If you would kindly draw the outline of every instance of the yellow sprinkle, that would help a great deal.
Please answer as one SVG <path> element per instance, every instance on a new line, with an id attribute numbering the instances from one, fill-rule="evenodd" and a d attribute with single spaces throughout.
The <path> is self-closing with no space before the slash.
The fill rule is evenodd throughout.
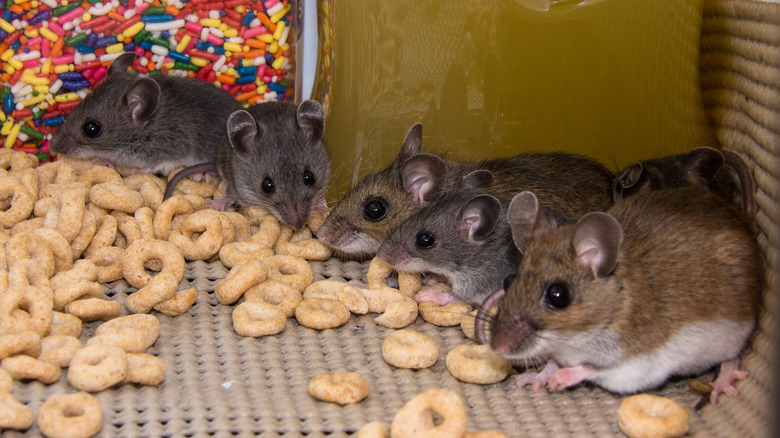
<path id="1" fill-rule="evenodd" d="M 39 33 L 40 31 L 41 36 L 53 42 L 56 42 L 59 38 L 59 36 L 48 28 L 44 27 L 41 27 Z"/>
<path id="2" fill-rule="evenodd" d="M 278 23 L 277 24 L 276 28 L 273 34 L 274 39 L 279 40 L 281 39 L 283 31 L 284 31 L 285 27 L 285 23 L 286 22 L 282 21 Z"/>
<path id="3" fill-rule="evenodd" d="M 46 60 L 41 66 L 41 73 L 44 74 L 49 74 L 51 70 L 52 64 L 50 59 L 46 59 Z"/>
<path id="4" fill-rule="evenodd" d="M 235 69 L 231 67 L 224 73 L 232 76 L 233 76 L 237 78 L 239 77 L 239 75 Z"/>
<path id="5" fill-rule="evenodd" d="M 0 111 L 0 122 L 5 122 L 6 120 L 6 116 L 4 112 Z"/>
<path id="6" fill-rule="evenodd" d="M 21 102 L 22 106 L 27 107 L 32 106 L 41 102 L 45 99 L 45 94 L 40 94 L 37 96 L 33 97 L 28 100 L 24 101 Z"/>
<path id="7" fill-rule="evenodd" d="M 34 90 L 43 95 L 47 94 L 50 90 L 48 85 L 38 85 L 34 87 Z"/>
<path id="8" fill-rule="evenodd" d="M 92 19 L 92 15 L 88 12 L 84 12 L 86 13 L 82 14 L 82 20 L 84 21 L 88 21 Z"/>
<path id="9" fill-rule="evenodd" d="M 227 43 L 227 42 L 223 44 L 224 49 L 235 53 L 238 53 L 242 51 L 242 49 L 241 45 L 233 43 Z"/>
<path id="10" fill-rule="evenodd" d="M 190 60 L 191 63 L 199 67 L 203 67 L 207 65 L 209 61 L 205 59 L 196 57 L 191 57 Z"/>
<path id="11" fill-rule="evenodd" d="M 276 69 L 282 68 L 281 67 L 286 60 L 287 59 L 283 56 L 278 57 L 280 58 L 275 59 L 273 63 L 272 62 L 272 66 L 275 70 Z"/>
<path id="12" fill-rule="evenodd" d="M 21 128 L 21 124 L 14 124 L 11 128 L 6 138 L 4 145 L 6 148 L 10 148 L 14 145 Z"/>
<path id="13" fill-rule="evenodd" d="M 121 42 L 116 44 L 110 45 L 106 47 L 106 53 L 116 53 L 122 51 L 123 51 L 124 46 Z"/>
<path id="14" fill-rule="evenodd" d="M 2 53 L 2 55 L 0 55 L 0 59 L 1 59 L 4 61 L 8 61 L 14 54 L 14 50 L 10 48 L 9 49 Z"/>
<path id="15" fill-rule="evenodd" d="M 259 94 L 265 94 L 267 90 L 267 85 L 263 84 L 261 85 L 259 85 L 257 89 Z"/>
<path id="16" fill-rule="evenodd" d="M 57 95 L 54 98 L 56 102 L 67 102 L 79 99 L 79 95 L 78 94 L 74 92 L 69 92 L 71 93 L 65 93 Z"/>
<path id="17" fill-rule="evenodd" d="M 50 80 L 48 78 L 35 76 L 30 70 L 25 70 L 22 77 L 26 82 L 34 86 L 44 86 L 50 84 Z"/>
<path id="18" fill-rule="evenodd" d="M 10 66 L 17 70 L 21 70 L 24 66 L 22 62 L 17 59 L 13 58 L 11 58 L 6 61 Z"/>
<path id="19" fill-rule="evenodd" d="M 254 63 L 253 59 L 243 59 L 241 62 L 242 66 L 244 67 L 253 66 L 254 64 Z"/>
<path id="20" fill-rule="evenodd" d="M 269 52 L 273 54 L 276 53 L 279 48 L 277 41 L 272 41 L 270 45 L 267 48 L 267 52 Z"/>
<path id="21" fill-rule="evenodd" d="M 273 23 L 278 23 L 289 11 L 291 6 L 287 6 L 289 7 L 284 8 L 273 15 L 269 17 L 270 21 Z"/>
<path id="22" fill-rule="evenodd" d="M 4 63 L 3 66 L 3 71 L 4 71 L 9 74 L 11 74 L 11 75 L 15 73 L 16 69 L 13 68 L 10 64 L 6 63 Z"/>
<path id="23" fill-rule="evenodd" d="M 176 47 L 176 51 L 182 53 L 187 46 L 191 40 L 191 36 L 189 34 L 185 34 L 181 41 L 179 43 Z"/>
<path id="24" fill-rule="evenodd" d="M 0 19 L 0 28 L 1 28 L 7 32 L 10 33 L 14 32 L 16 30 L 13 25 L 12 25 L 4 19 Z"/>
<path id="25" fill-rule="evenodd" d="M 61 74 L 69 71 L 70 67 L 69 65 L 65 64 L 61 65 L 55 65 L 54 68 L 54 73 L 59 74 Z"/>
<path id="26" fill-rule="evenodd" d="M 218 27 L 219 30 L 223 32 L 223 33 L 229 29 L 228 25 L 224 23 L 220 23 L 220 25 Z"/>
<path id="27" fill-rule="evenodd" d="M 283 51 L 287 51 L 290 50 L 290 46 L 289 43 L 285 43 L 281 48 Z"/>
<path id="28" fill-rule="evenodd" d="M 257 36 L 256 38 L 260 40 L 269 44 L 274 40 L 272 34 L 266 33 L 267 34 L 262 34 Z"/>
<path id="29" fill-rule="evenodd" d="M 222 22 L 218 19 L 212 19 L 208 18 L 210 19 L 201 19 L 199 23 L 203 26 L 206 27 L 212 27 L 219 28 L 220 24 L 222 24 Z"/>
<path id="30" fill-rule="evenodd" d="M 233 28 L 230 28 L 224 31 L 224 37 L 228 38 L 232 38 L 233 37 L 238 36 L 238 30 Z"/>
<path id="31" fill-rule="evenodd" d="M 38 36 L 39 36 L 38 29 L 33 27 L 29 27 L 25 30 L 24 34 L 29 38 L 34 38 Z"/>
<path id="32" fill-rule="evenodd" d="M 124 30 L 121 36 L 122 37 L 117 39 L 119 40 L 123 40 L 124 39 L 133 37 L 143 29 L 146 23 L 140 22 L 137 23 Z"/>
<path id="33" fill-rule="evenodd" d="M 10 133 L 11 129 L 13 126 L 13 120 L 11 119 L 7 119 L 9 120 L 4 121 L 2 128 L 0 130 L 0 135 L 6 136 Z"/>

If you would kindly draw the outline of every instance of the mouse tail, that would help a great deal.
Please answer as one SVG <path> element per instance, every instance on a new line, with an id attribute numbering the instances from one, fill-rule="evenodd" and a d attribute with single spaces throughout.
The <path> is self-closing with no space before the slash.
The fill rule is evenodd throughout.
<path id="1" fill-rule="evenodd" d="M 216 173 L 217 168 L 215 162 L 206 162 L 187 167 L 174 175 L 167 184 L 163 200 L 169 199 L 173 194 L 175 189 L 179 182 L 188 177 L 200 173 L 208 173 L 206 172 Z"/>

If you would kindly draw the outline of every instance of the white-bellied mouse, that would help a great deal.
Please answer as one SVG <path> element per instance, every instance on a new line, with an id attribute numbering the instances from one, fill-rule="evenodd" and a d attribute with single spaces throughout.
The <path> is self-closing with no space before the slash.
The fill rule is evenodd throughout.
<path id="1" fill-rule="evenodd" d="M 738 368 L 739 355 L 755 327 L 763 281 L 764 264 L 751 220 L 706 189 L 691 187 L 656 191 L 622 200 L 607 212 L 588 213 L 575 224 L 553 227 L 544 215 L 534 194 L 523 191 L 511 201 L 507 216 L 517 248 L 524 254 L 515 277 L 485 301 L 476 318 L 491 320 L 489 344 L 496 353 L 514 360 L 531 362 L 549 359 L 547 367 L 540 374 L 526 373 L 517 376 L 518 385 L 532 384 L 535 390 L 547 385 L 550 390 L 560 390 L 587 380 L 616 393 L 631 393 L 656 388 L 675 375 L 694 375 L 722 363 L 720 375 L 713 385 L 712 402 L 722 393 L 735 394 L 734 380 L 746 377 Z M 494 303 L 498 309 L 495 317 L 488 316 Z"/>
<path id="2" fill-rule="evenodd" d="M 485 170 L 478 170 L 466 175 L 456 189 L 445 194 L 427 193 L 426 205 L 397 227 L 378 249 L 377 256 L 400 271 L 416 273 L 433 273 L 445 278 L 451 286 L 451 294 L 442 294 L 433 290 L 423 290 L 415 297 L 419 301 L 434 301 L 441 305 L 460 300 L 478 307 L 486 297 L 501 286 L 505 277 L 515 272 L 521 256 L 512 241 L 510 228 L 506 220 L 506 203 L 485 192 L 492 179 L 492 174 Z"/>
<path id="3" fill-rule="evenodd" d="M 227 182 L 227 192 L 225 197 L 211 203 L 212 208 L 223 209 L 234 202 L 241 207 L 258 206 L 266 208 L 282 223 L 298 230 L 305 225 L 313 211 L 326 212 L 325 192 L 331 173 L 330 155 L 322 140 L 324 129 L 324 114 L 320 103 L 311 99 L 297 105 L 275 101 L 259 103 L 232 113 L 227 120 L 227 134 L 219 146 L 215 163 L 205 167 L 195 166 L 198 172 L 215 168 L 219 176 Z M 188 173 L 186 169 L 172 179 L 166 192 L 170 194 L 178 181 Z"/>
<path id="4" fill-rule="evenodd" d="M 193 78 L 165 75 L 143 76 L 131 74 L 127 70 L 136 57 L 135 53 L 127 52 L 115 59 L 110 66 L 104 82 L 88 95 L 69 115 L 53 136 L 50 143 L 50 151 L 77 159 L 87 159 L 100 164 L 118 168 L 131 168 L 141 172 L 166 175 L 175 168 L 214 161 L 218 145 L 225 133 L 225 124 L 229 115 L 242 107 L 229 93 L 209 83 Z"/>
<path id="5" fill-rule="evenodd" d="M 334 206 L 318 233 L 319 238 L 344 253 L 365 256 L 375 254 L 382 242 L 405 220 L 425 205 L 423 192 L 448 192 L 468 173 L 482 169 L 492 172 L 494 179 L 487 192 L 501 200 L 510 200 L 513 195 L 522 190 L 535 190 L 543 203 L 559 221 L 564 222 L 576 219 L 588 212 L 606 210 L 612 203 L 613 174 L 600 163 L 579 155 L 563 153 L 530 153 L 478 162 L 458 162 L 445 159 L 439 156 L 421 152 L 422 126 L 417 123 L 408 131 L 398 156 L 390 166 L 379 172 L 366 177 Z"/>
<path id="6" fill-rule="evenodd" d="M 750 170 L 742 159 L 736 153 L 726 150 L 719 150 L 707 147 L 699 147 L 687 153 L 639 162 L 618 173 L 615 179 L 614 197 L 616 201 L 632 195 L 667 188 L 674 188 L 697 185 L 711 190 L 730 202 L 740 198 L 743 211 L 752 219 L 755 215 L 755 183 Z"/>

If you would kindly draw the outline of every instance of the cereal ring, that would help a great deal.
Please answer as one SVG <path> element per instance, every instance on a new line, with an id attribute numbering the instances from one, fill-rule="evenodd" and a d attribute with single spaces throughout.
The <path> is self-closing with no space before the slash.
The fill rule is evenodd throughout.
<path id="1" fill-rule="evenodd" d="M 5 148 L 0 151 L 0 168 L 5 169 L 22 170 L 20 169 L 34 168 L 38 163 L 37 157 L 31 155 L 28 157 L 26 153 Z"/>
<path id="2" fill-rule="evenodd" d="M 160 204 L 155 214 L 153 222 L 155 236 L 161 240 L 167 240 L 172 228 L 171 224 L 175 216 L 185 214 L 189 214 L 197 210 L 191 201 L 182 196 L 173 196 Z"/>
<path id="3" fill-rule="evenodd" d="M 0 300 L 0 333 L 10 334 L 33 331 L 40 336 L 44 335 L 50 328 L 52 321 L 52 297 L 41 289 L 33 286 L 26 286 L 7 289 Z"/>
<path id="4" fill-rule="evenodd" d="M 41 339 L 41 352 L 37 359 L 57 366 L 61 368 L 67 367 L 75 354 L 81 347 L 81 343 L 78 338 L 72 336 L 60 335 L 51 335 Z"/>
<path id="5" fill-rule="evenodd" d="M 32 331 L 27 331 L 15 334 L 8 334 L 0 336 L 0 360 L 16 354 L 25 354 L 30 356 L 37 357 L 41 352 L 42 347 L 40 334 Z"/>
<path id="6" fill-rule="evenodd" d="M 407 326 L 413 323 L 416 319 L 418 315 L 418 305 L 413 299 L 406 297 L 404 299 L 392 302 L 387 305 L 385 312 L 381 315 L 375 318 L 376 323 L 385 327 L 399 329 Z"/>
<path id="7" fill-rule="evenodd" d="M 307 261 L 299 257 L 282 255 L 274 255 L 263 260 L 268 270 L 268 278 L 275 281 L 279 281 L 285 283 L 302 292 L 305 288 L 313 282 L 314 273 L 311 267 Z"/>
<path id="8" fill-rule="evenodd" d="M 387 286 L 387 278 L 394 270 L 392 266 L 378 258 L 374 257 L 371 261 L 367 273 L 367 284 L 369 289 L 378 288 L 385 286 Z"/>
<path id="9" fill-rule="evenodd" d="M 118 231 L 118 223 L 116 217 L 109 215 L 105 215 L 96 219 L 96 231 L 90 243 L 84 252 L 88 256 L 99 248 L 111 246 L 115 242 Z"/>
<path id="10" fill-rule="evenodd" d="M 124 180 L 120 174 L 115 170 L 111 168 L 103 166 L 95 166 L 88 169 L 77 178 L 77 181 L 85 184 L 89 187 L 99 183 L 105 183 L 109 182 L 119 184 L 124 184 Z"/>
<path id="11" fill-rule="evenodd" d="M 266 210 L 258 207 L 250 207 L 243 212 L 248 218 L 250 225 L 258 226 L 260 229 L 250 236 L 249 241 L 260 243 L 272 248 L 275 246 L 281 235 L 281 226 L 277 220 Z"/>
<path id="12" fill-rule="evenodd" d="M 43 434 L 51 438 L 84 438 L 96 435 L 100 431 L 103 421 L 103 414 L 101 404 L 97 398 L 85 392 L 69 394 L 55 394 L 48 398 L 41 406 L 38 412 L 37 421 L 38 427 Z"/>
<path id="13" fill-rule="evenodd" d="M 42 187 L 39 193 L 39 202 L 48 198 L 54 198 L 66 192 L 77 192 L 85 198 L 88 196 L 89 188 L 84 183 L 76 182 L 60 184 L 49 184 Z M 37 213 L 36 216 L 41 216 L 42 214 Z M 53 199 L 49 199 L 49 201 L 53 201 Z M 36 210 L 38 208 L 36 204 Z"/>
<path id="14" fill-rule="evenodd" d="M 177 195 L 196 195 L 205 198 L 211 198 L 214 194 L 217 188 L 217 183 L 216 179 L 212 179 L 210 175 L 202 180 L 197 181 L 190 178 L 185 178 L 180 181 L 175 188 L 174 193 Z M 168 175 L 168 181 L 179 172 L 185 168 L 181 168 L 173 171 Z"/>
<path id="15" fill-rule="evenodd" d="M 352 404 L 359 402 L 366 398 L 369 394 L 369 385 L 365 378 L 361 375 L 355 372 L 335 374 L 323 374 L 316 376 L 309 382 L 308 389 L 309 394 L 319 400 L 336 403 L 341 405 Z"/>
<path id="16" fill-rule="evenodd" d="M 67 287 L 70 283 L 78 281 L 95 281 L 97 278 L 97 266 L 89 260 L 81 259 L 76 261 L 70 270 L 58 273 L 51 278 L 50 283 L 51 287 L 56 291 L 63 287 Z"/>
<path id="17" fill-rule="evenodd" d="M 371 289 L 363 289 L 362 291 L 367 300 L 369 313 L 381 313 L 385 312 L 390 304 L 394 302 L 401 301 L 407 298 L 396 289 L 385 286 L 384 287 Z"/>
<path id="18" fill-rule="evenodd" d="M 316 235 L 319 229 L 324 222 L 329 212 L 321 212 L 314 209 L 311 213 L 310 218 L 306 225 L 307 228 L 315 235 Z"/>
<path id="19" fill-rule="evenodd" d="M 320 298 L 309 298 L 301 301 L 295 310 L 295 316 L 298 322 L 306 327 L 319 330 L 338 327 L 347 323 L 350 317 L 350 313 L 348 309 L 344 304 L 337 300 Z"/>
<path id="20" fill-rule="evenodd" d="M 26 430 L 32 425 L 34 418 L 34 414 L 30 408 L 16 400 L 10 392 L 0 392 L 0 429 L 9 429 Z"/>
<path id="21" fill-rule="evenodd" d="M 86 209 L 85 204 L 85 198 L 83 194 L 77 190 L 69 190 L 59 194 L 54 198 L 58 204 L 58 208 L 55 215 L 52 216 L 52 223 L 48 223 L 48 214 L 45 224 L 46 227 L 55 229 L 69 242 L 73 240 L 79 232 L 81 227 Z"/>
<path id="22" fill-rule="evenodd" d="M 68 381 L 75 387 L 83 391 L 94 392 L 106 389 L 126 379 L 128 366 L 127 353 L 120 347 L 113 345 L 89 344 L 78 350 L 71 360 L 68 370 Z"/>
<path id="23" fill-rule="evenodd" d="M 50 279 L 35 261 L 31 259 L 22 259 L 15 262 L 9 267 L 8 274 L 8 283 L 9 287 L 17 287 L 34 286 L 49 292 L 51 291 Z"/>
<path id="24" fill-rule="evenodd" d="M 365 423 L 359 430 L 355 438 L 387 438 L 389 433 L 388 427 L 384 423 L 377 421 Z"/>
<path id="25" fill-rule="evenodd" d="M 13 389 L 13 377 L 5 370 L 0 367 L 0 393 L 11 393 Z M 1 424 L 0 427 L 4 427 Z"/>
<path id="26" fill-rule="evenodd" d="M 16 171 L 8 173 L 13 177 L 21 182 L 27 189 L 33 199 L 37 199 L 39 196 L 39 176 L 35 169 L 23 169 L 17 173 Z"/>
<path id="27" fill-rule="evenodd" d="M 166 186 L 166 181 L 159 177 L 146 173 L 137 173 L 129 175 L 124 178 L 124 182 L 127 187 L 132 190 L 137 191 L 141 194 L 145 201 L 144 205 L 150 207 L 156 211 L 163 201 L 164 193 Z"/>
<path id="28" fill-rule="evenodd" d="M 368 302 L 365 296 L 359 288 L 347 284 L 338 291 L 337 299 L 347 306 L 350 311 L 355 314 L 364 314 L 368 313 Z"/>
<path id="29" fill-rule="evenodd" d="M 149 207 L 143 207 L 135 211 L 134 218 L 141 232 L 142 238 L 147 239 L 157 239 L 154 233 L 153 220 L 155 212 Z"/>
<path id="30" fill-rule="evenodd" d="M 178 247 L 186 260 L 205 260 L 215 255 L 219 251 L 223 244 L 223 237 L 222 224 L 217 212 L 213 210 L 207 209 L 197 211 L 189 215 L 184 221 L 178 229 L 171 231 L 168 238 L 169 241 Z M 198 236 L 193 242 L 193 238 L 194 234 Z"/>
<path id="31" fill-rule="evenodd" d="M 136 221 L 134 217 L 119 211 L 115 211 L 110 214 L 117 219 L 117 229 L 118 233 L 115 242 L 116 246 L 126 247 L 133 242 L 141 239 L 144 237 L 139 224 Z M 119 244 L 120 239 L 124 241 L 124 245 Z"/>
<path id="32" fill-rule="evenodd" d="M 23 184 L 10 176 L 0 177 L 0 200 L 7 201 L 10 197 L 10 208 L 4 209 L 4 211 L 0 211 L 0 225 L 6 228 L 9 228 L 22 221 L 27 219 L 33 211 L 33 199 L 31 194 Z"/>
<path id="33" fill-rule="evenodd" d="M 121 259 L 121 266 L 123 276 L 128 283 L 134 287 L 139 289 L 147 285 L 151 280 L 152 276 L 145 271 L 144 264 L 151 259 L 159 260 L 162 264 L 162 272 L 169 272 L 172 276 L 176 278 L 176 284 L 183 278 L 185 267 L 185 261 L 183 256 L 179 252 L 175 245 L 169 242 L 158 240 L 141 239 L 132 243 L 125 251 Z"/>
<path id="34" fill-rule="evenodd" d="M 286 284 L 274 281 L 268 280 L 248 290 L 244 293 L 244 301 L 259 301 L 274 305 L 287 317 L 292 317 L 295 313 L 296 306 L 303 300 L 301 293 L 290 286 Z"/>
<path id="35" fill-rule="evenodd" d="M 411 273 L 399 272 L 398 274 L 399 290 L 402 294 L 412 298 L 420 291 L 421 287 L 421 278 L 420 274 L 416 273 Z"/>
<path id="36" fill-rule="evenodd" d="M 236 241 L 236 231 L 231 220 L 223 212 L 211 209 L 210 211 L 219 219 L 221 225 L 222 233 L 222 241 L 223 245 Z"/>
<path id="37" fill-rule="evenodd" d="M 427 322 L 436 325 L 445 327 L 459 325 L 464 315 L 472 311 L 470 304 L 462 302 L 451 303 L 443 306 L 439 306 L 435 302 L 429 301 L 419 302 L 419 315 Z"/>
<path id="38" fill-rule="evenodd" d="M 413 330 L 407 329 L 404 329 L 395 331 L 386 337 L 382 344 L 382 351 L 383 359 L 388 363 L 399 368 L 421 369 L 433 366 L 439 358 L 439 346 L 431 337 Z"/>
<path id="39" fill-rule="evenodd" d="M 50 184 L 66 184 L 74 182 L 76 179 L 76 171 L 70 162 L 58 160 L 58 161 L 47 163 L 37 168 L 39 175 L 41 185 L 44 186 Z"/>
<path id="40" fill-rule="evenodd" d="M 408 401 L 396 414 L 391 424 L 391 437 L 396 438 L 419 437 L 460 437 L 465 433 L 467 418 L 465 407 L 460 397 L 454 392 L 444 389 L 436 389 L 419 394 Z M 433 412 L 437 413 L 444 419 L 439 425 L 435 427 Z"/>
<path id="41" fill-rule="evenodd" d="M 648 438 L 652 437 L 669 438 L 682 436 L 687 432 L 689 423 L 689 413 L 687 409 L 678 403 L 668 398 L 649 394 L 638 394 L 624 399 L 619 406 L 617 414 L 619 428 L 630 438 Z"/>
<path id="42" fill-rule="evenodd" d="M 41 228 L 32 233 L 34 238 L 45 243 L 47 247 L 53 254 L 55 265 L 55 272 L 59 272 L 67 270 L 71 268 L 73 264 L 73 260 L 72 249 L 68 241 L 60 233 L 53 229 Z"/>
<path id="43" fill-rule="evenodd" d="M 245 241 L 249 239 L 251 235 L 251 226 L 247 218 L 243 215 L 237 212 L 228 211 L 223 213 L 230 221 L 233 226 L 235 234 L 235 241 Z"/>
<path id="44" fill-rule="evenodd" d="M 100 283 L 94 281 L 80 280 L 74 280 L 55 289 L 53 305 L 54 310 L 60 311 L 64 309 L 66 305 L 78 299 L 90 298 L 95 299 L 99 299 L 103 297 L 103 289 Z M 97 278 L 97 268 L 93 263 L 89 262 L 94 266 L 95 274 Z M 78 314 L 78 312 L 73 312 L 67 311 L 67 313 Z"/>
<path id="45" fill-rule="evenodd" d="M 143 352 L 153 344 L 159 336 L 160 332 L 160 325 L 159 321 L 155 316 L 146 314 L 134 314 L 120 317 L 106 322 L 97 327 L 95 331 L 95 336 L 88 341 L 88 345 L 94 343 L 113 345 L 119 346 L 129 353 L 138 353 Z"/>
<path id="46" fill-rule="evenodd" d="M 122 248 L 111 246 L 104 246 L 96 249 L 88 254 L 87 259 L 97 266 L 97 280 L 101 283 L 109 283 L 123 277 L 121 260 L 125 252 Z"/>
<path id="47" fill-rule="evenodd" d="M 276 253 L 280 255 L 289 255 L 301 257 L 308 260 L 328 260 L 331 256 L 331 250 L 329 246 L 320 240 L 314 239 L 307 239 L 295 243 L 279 241 L 276 245 Z"/>
<path id="48" fill-rule="evenodd" d="M 163 360 L 153 355 L 146 353 L 127 353 L 128 368 L 127 375 L 124 382 L 135 383 L 143 385 L 159 385 L 165 380 L 165 364 Z"/>
<path id="49" fill-rule="evenodd" d="M 182 276 L 178 276 L 174 273 L 164 269 L 163 271 L 154 276 L 148 284 L 130 295 L 125 302 L 125 306 L 130 313 L 147 313 L 156 305 L 173 298 L 178 288 Z"/>
<path id="50" fill-rule="evenodd" d="M 481 384 L 490 384 L 497 383 L 504 380 L 507 376 L 512 366 L 511 361 L 494 353 L 491 349 L 489 345 L 476 345 L 462 344 L 450 350 L 446 356 L 445 363 L 448 370 L 453 376 L 462 381 L 470 383 Z"/>
<path id="51" fill-rule="evenodd" d="M 87 248 L 95 235 L 97 230 L 97 220 L 92 212 L 85 210 L 82 223 L 78 233 L 76 235 L 70 242 L 73 252 L 73 259 L 77 260 Z"/>
<path id="52" fill-rule="evenodd" d="M 33 232 L 26 232 L 12 236 L 5 244 L 5 249 L 8 267 L 17 261 L 25 259 L 34 259 L 48 278 L 55 274 L 55 264 L 54 255 L 44 242 L 35 238 Z"/>
<path id="53" fill-rule="evenodd" d="M 249 289 L 265 281 L 267 277 L 267 269 L 264 263 L 257 259 L 249 259 L 241 262 L 233 267 L 222 281 L 220 281 L 215 290 L 215 294 L 221 304 L 231 304 L 235 302 Z"/>
<path id="54" fill-rule="evenodd" d="M 135 211 L 143 206 L 144 200 L 141 194 L 128 188 L 123 184 L 113 182 L 97 183 L 91 187 L 89 194 L 89 199 L 91 203 L 99 207 L 111 210 L 118 210 L 132 215 Z"/>
<path id="55" fill-rule="evenodd" d="M 234 329 L 239 335 L 247 337 L 257 337 L 276 334 L 284 330 L 286 323 L 286 317 L 280 309 L 273 305 L 260 301 L 245 301 L 235 307 L 232 316 Z"/>
<path id="56" fill-rule="evenodd" d="M 462 317 L 460 325 L 461 330 L 466 337 L 471 340 L 476 340 L 475 329 L 475 320 L 477 313 L 478 309 L 475 309 Z"/>
<path id="57" fill-rule="evenodd" d="M 85 298 L 72 301 L 65 305 L 64 309 L 66 313 L 71 314 L 76 316 L 84 322 L 105 321 L 119 317 L 121 314 L 121 306 L 119 302 L 97 298 Z"/>
<path id="58" fill-rule="evenodd" d="M 26 233 L 31 232 L 35 230 L 44 226 L 45 218 L 43 217 L 35 217 L 20 222 L 15 225 L 10 229 L 9 234 L 11 236 L 22 233 Z"/>
<path id="59" fill-rule="evenodd" d="M 234 242 L 224 245 L 219 251 L 219 258 L 226 267 L 231 268 L 241 262 L 250 259 L 255 259 L 264 260 L 274 255 L 273 249 L 260 243 L 248 241 L 242 242 Z"/>
<path id="60" fill-rule="evenodd" d="M 49 332 L 49 336 L 62 335 L 72 336 L 77 338 L 80 336 L 82 329 L 82 322 L 78 317 L 68 314 L 54 311 L 52 314 L 52 321 Z"/>
<path id="61" fill-rule="evenodd" d="M 177 290 L 172 298 L 155 305 L 153 308 L 167 316 L 173 317 L 184 313 L 190 309 L 197 299 L 197 289 L 194 287 L 186 289 Z"/>
<path id="62" fill-rule="evenodd" d="M 339 292 L 347 286 L 349 286 L 347 282 L 326 279 L 311 283 L 303 290 L 303 298 L 319 298 L 338 299 Z"/>
<path id="63" fill-rule="evenodd" d="M 0 366 L 10 373 L 16 380 L 29 379 L 39 380 L 41 383 L 48 384 L 56 382 L 61 377 L 61 367 L 37 359 L 27 355 L 17 355 L 3 359 L 0 363 Z"/>

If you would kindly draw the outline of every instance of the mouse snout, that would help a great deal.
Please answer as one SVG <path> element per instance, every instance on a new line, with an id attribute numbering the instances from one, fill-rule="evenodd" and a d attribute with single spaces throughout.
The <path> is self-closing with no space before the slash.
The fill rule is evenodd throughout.
<path id="1" fill-rule="evenodd" d="M 59 153 L 66 155 L 71 153 L 78 148 L 78 142 L 72 135 L 68 134 L 62 134 L 53 136 L 49 143 L 50 152 Z"/>
<path id="2" fill-rule="evenodd" d="M 533 324 L 527 319 L 514 313 L 507 318 L 500 318 L 496 320 L 492 328 L 491 333 L 490 346 L 493 351 L 502 356 L 509 356 L 521 350 L 535 330 Z"/>
<path id="3" fill-rule="evenodd" d="M 410 253 L 403 243 L 399 242 L 386 242 L 387 244 L 382 246 L 377 255 L 380 259 L 397 268 L 402 268 L 404 265 L 411 257 Z"/>
<path id="4" fill-rule="evenodd" d="M 301 203 L 281 206 L 278 210 L 282 219 L 282 221 L 294 229 L 299 230 L 305 226 L 309 218 L 309 210 L 308 206 Z"/>

